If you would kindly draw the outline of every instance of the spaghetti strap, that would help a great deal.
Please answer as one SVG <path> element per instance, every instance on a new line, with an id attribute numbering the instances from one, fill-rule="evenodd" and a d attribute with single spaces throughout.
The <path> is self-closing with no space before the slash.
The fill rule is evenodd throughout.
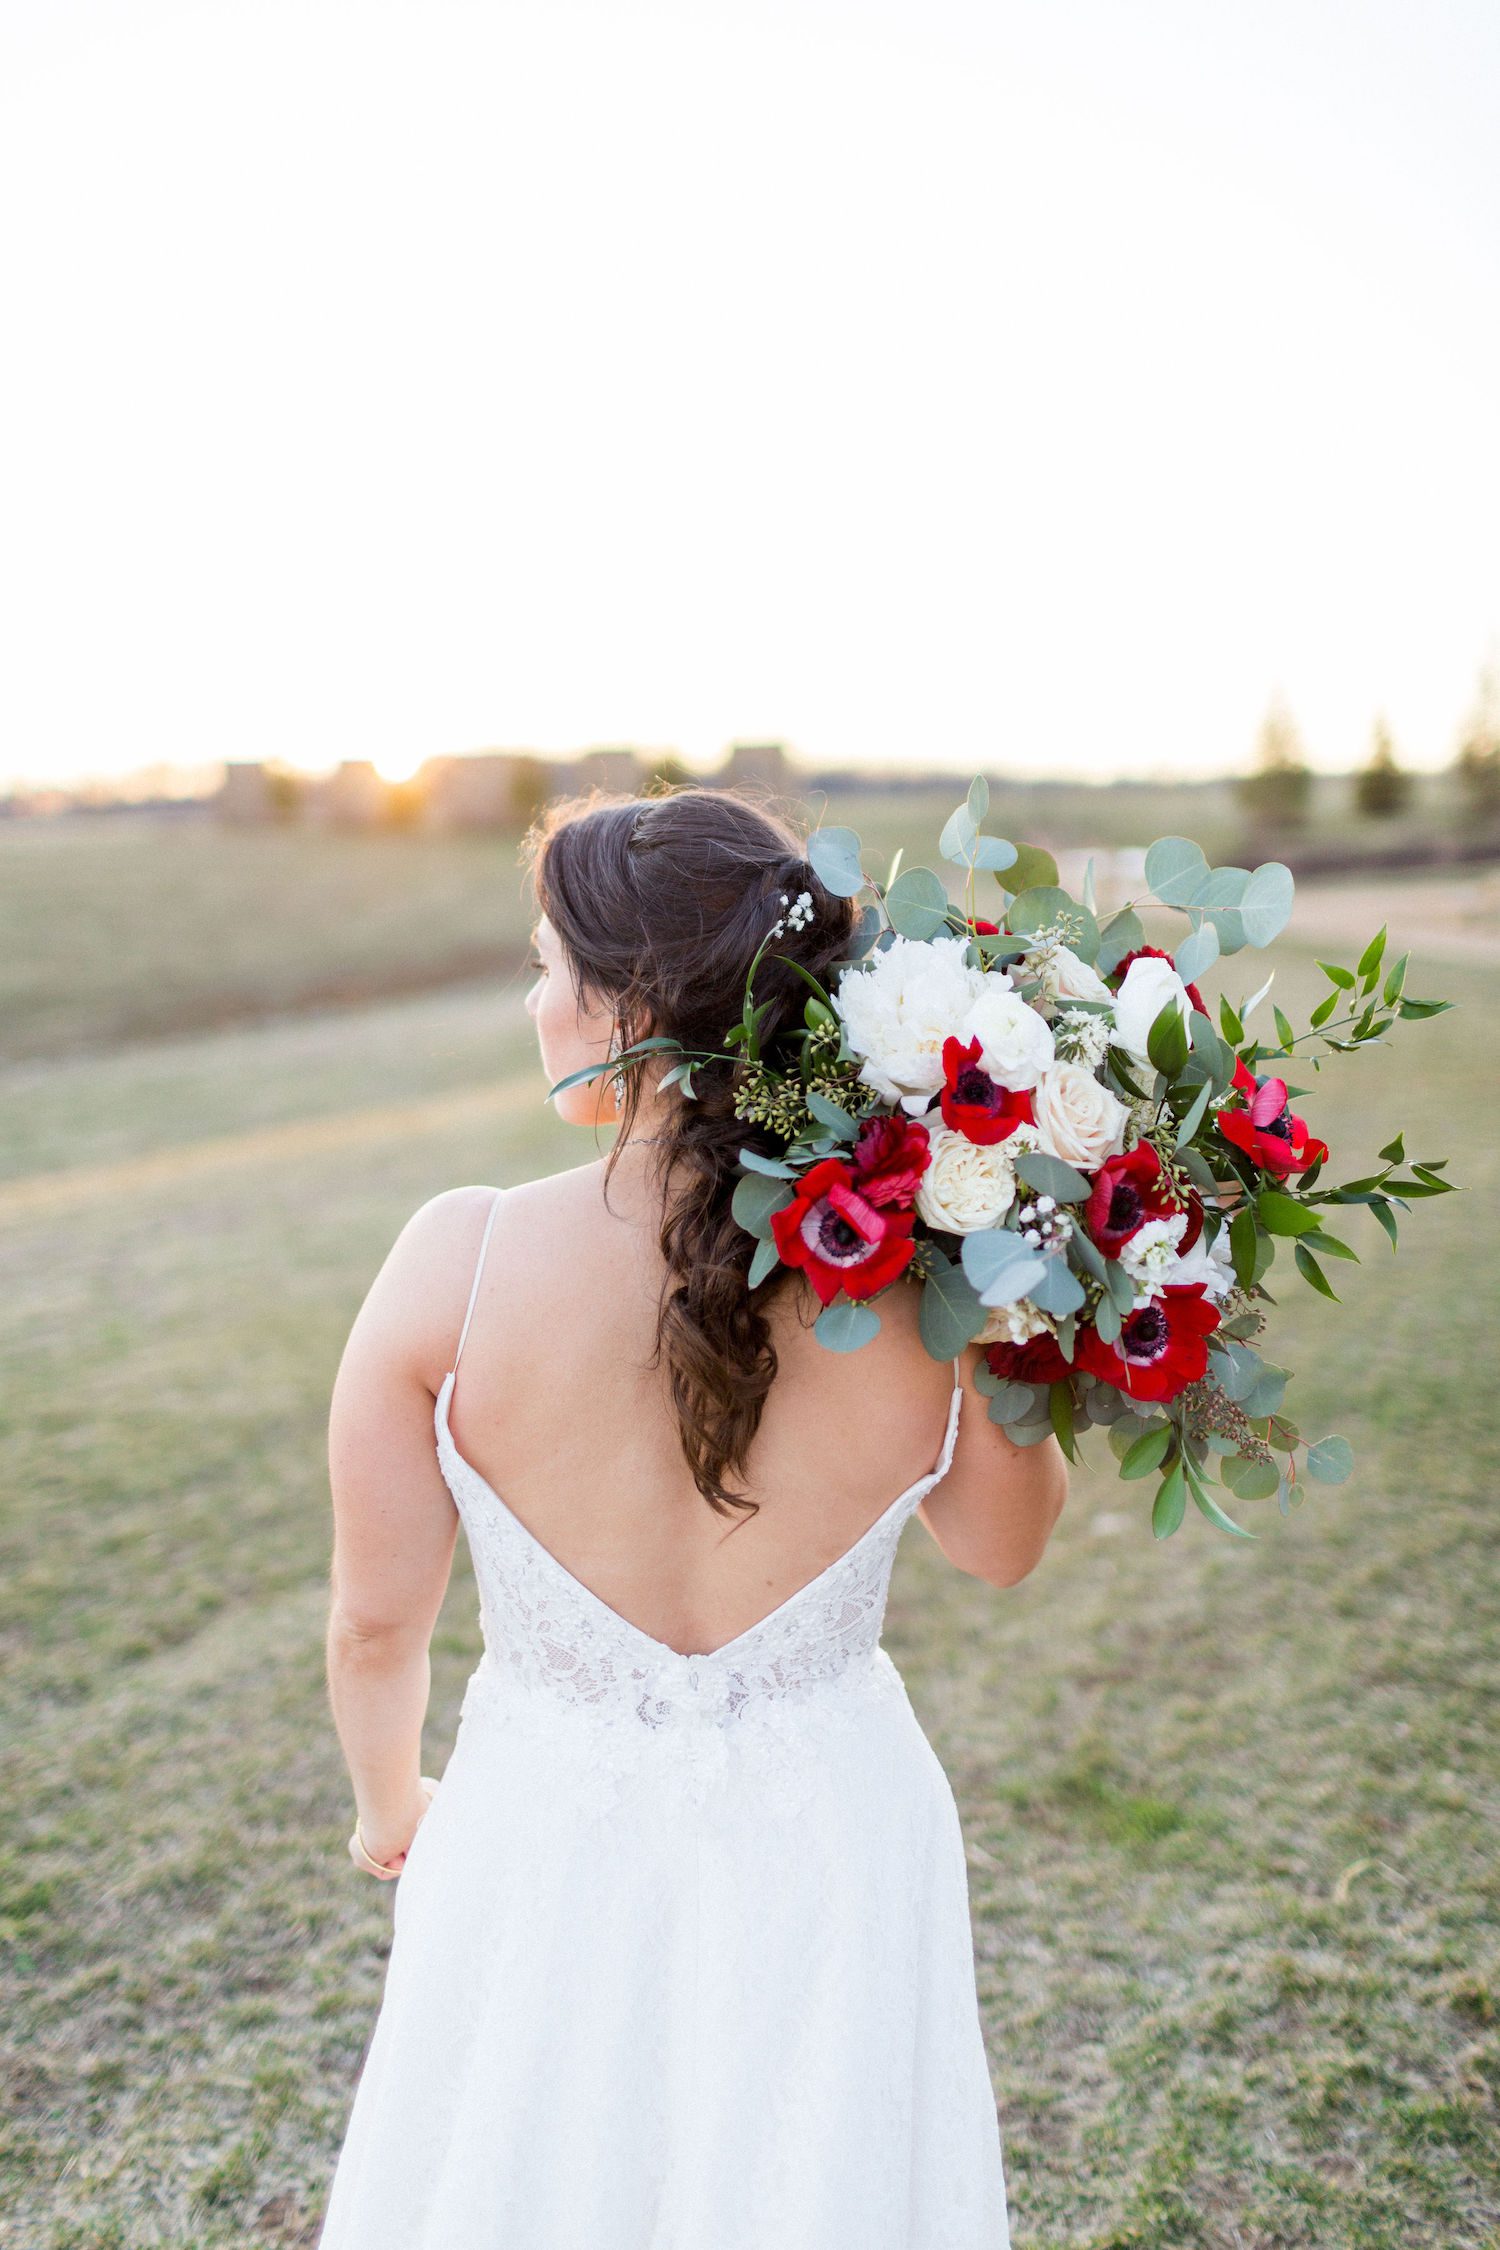
<path id="1" fill-rule="evenodd" d="M 489 1238 L 503 1190 L 496 1188 L 482 1235 L 468 1302 L 451 1372 L 455 1376 L 477 1299 Z"/>
<path id="2" fill-rule="evenodd" d="M 958 1392 L 962 1386 L 961 1355 L 954 1357 L 952 1364 L 954 1373 L 954 1391 Z"/>

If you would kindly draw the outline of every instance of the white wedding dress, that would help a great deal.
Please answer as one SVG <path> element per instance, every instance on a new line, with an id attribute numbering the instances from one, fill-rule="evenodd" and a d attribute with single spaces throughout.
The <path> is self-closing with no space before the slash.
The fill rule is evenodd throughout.
<path id="1" fill-rule="evenodd" d="M 485 1652 L 469 1680 L 453 1751 L 397 1884 L 384 1992 L 332 2183 L 319 2250 L 1008 2250 L 1000 2135 L 978 2011 L 964 1848 L 953 1791 L 880 1638 L 893 1560 L 905 1522 L 950 1466 L 962 1396 L 958 1362 L 945 1440 L 935 1469 L 897 1497 L 845 1554 L 746 1632 L 709 1654 L 680 1654 L 629 1623 L 560 1565 L 455 1449 L 447 1416 L 499 1194 L 489 1215 L 454 1365 L 435 1402 L 437 1456 L 462 1518 L 479 1584 Z"/>

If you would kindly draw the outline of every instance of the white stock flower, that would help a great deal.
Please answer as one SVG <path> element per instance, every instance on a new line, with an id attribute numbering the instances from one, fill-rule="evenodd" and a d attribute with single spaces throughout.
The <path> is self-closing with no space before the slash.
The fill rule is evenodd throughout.
<path id="1" fill-rule="evenodd" d="M 952 935 L 922 942 L 898 936 L 889 947 L 871 954 L 866 963 L 845 970 L 832 1001 L 844 1024 L 849 1047 L 862 1057 L 861 1079 L 884 1099 L 920 1115 L 945 1083 L 941 1049 L 947 1037 L 957 1034 L 982 985 L 1003 979 L 1003 972 L 984 972 L 965 963 L 966 938 Z"/>
<path id="2" fill-rule="evenodd" d="M 1115 999 L 1115 1043 L 1143 1062 L 1149 1061 L 1147 1042 L 1151 1026 L 1164 1007 L 1174 1001 L 1185 1025 L 1192 1009 L 1184 985 L 1171 962 L 1148 955 L 1131 963 Z"/>
<path id="3" fill-rule="evenodd" d="M 1014 1303 L 989 1309 L 984 1326 L 974 1340 L 976 1344 L 1004 1343 L 1020 1345 L 1043 1333 L 1055 1334 L 1055 1328 L 1047 1316 L 1028 1300 L 1023 1298 Z"/>
<path id="4" fill-rule="evenodd" d="M 1085 1172 L 1096 1171 L 1109 1156 L 1122 1152 L 1129 1113 L 1124 1104 L 1099 1082 L 1091 1070 L 1077 1063 L 1056 1063 L 1042 1077 L 1033 1096 L 1033 1112 L 1042 1147 L 1048 1153 Z"/>
<path id="5" fill-rule="evenodd" d="M 982 1068 L 998 1083 L 1014 1091 L 1029 1090 L 1053 1061 L 1055 1050 L 1051 1028 L 1040 1014 L 1016 993 L 1007 979 L 992 973 L 985 975 L 982 989 L 970 1007 L 958 1035 L 966 1043 L 976 1037 L 980 1040 Z"/>
<path id="6" fill-rule="evenodd" d="M 915 1209 L 928 1224 L 945 1232 L 964 1233 L 990 1228 L 1004 1218 L 1015 1198 L 1017 1183 L 1013 1158 L 1025 1148 L 1034 1148 L 1037 1140 L 1024 1125 L 1018 1126 L 1001 1142 L 981 1146 L 941 1122 L 928 1126 L 930 1159 L 918 1182 Z"/>
<path id="7" fill-rule="evenodd" d="M 1147 1221 L 1122 1244 L 1119 1254 L 1120 1266 L 1137 1286 L 1138 1304 L 1159 1292 L 1167 1280 L 1175 1278 L 1172 1269 L 1177 1263 L 1177 1249 L 1188 1224 L 1186 1213 L 1176 1213 L 1166 1217 Z"/>
<path id="8" fill-rule="evenodd" d="M 1207 1247 L 1201 1235 L 1188 1251 L 1180 1253 L 1173 1259 L 1164 1281 L 1170 1285 L 1202 1284 L 1208 1297 L 1216 1302 L 1222 1299 L 1235 1284 L 1229 1241 L 1228 1226 L 1221 1228 L 1212 1245 Z"/>
<path id="9" fill-rule="evenodd" d="M 1064 1008 L 1053 1021 L 1053 1031 L 1058 1059 L 1081 1064 L 1095 1070 L 1103 1061 L 1112 1037 L 1112 1024 L 1109 1016 L 1077 1008 Z"/>

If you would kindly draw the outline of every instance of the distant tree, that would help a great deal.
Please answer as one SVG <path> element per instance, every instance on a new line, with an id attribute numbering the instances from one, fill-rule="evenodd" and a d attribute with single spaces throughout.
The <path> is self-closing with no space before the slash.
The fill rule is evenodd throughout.
<path id="1" fill-rule="evenodd" d="M 1305 759 L 1296 726 L 1281 699 L 1274 699 L 1259 730 L 1254 768 L 1236 781 L 1235 788 L 1240 805 L 1259 823 L 1269 827 L 1298 826 L 1307 818 L 1313 787 L 1313 774 Z"/>
<path id="2" fill-rule="evenodd" d="M 542 812 L 553 793 L 552 775 L 546 761 L 524 754 L 516 759 L 510 785 L 511 813 L 515 823 L 524 830 Z"/>
<path id="3" fill-rule="evenodd" d="M 664 752 L 650 763 L 644 785 L 648 792 L 666 791 L 695 784 L 696 776 L 680 759 L 670 752 Z"/>
<path id="4" fill-rule="evenodd" d="M 294 822 L 301 816 L 307 792 L 306 776 L 289 766 L 276 762 L 268 762 L 264 770 L 265 797 L 272 819 L 281 822 Z"/>
<path id="5" fill-rule="evenodd" d="M 1487 824 L 1500 816 L 1500 665 L 1489 665 L 1482 671 L 1477 702 L 1465 726 L 1454 768 L 1470 818 Z"/>
<path id="6" fill-rule="evenodd" d="M 1377 818 L 1394 817 L 1408 808 L 1412 792 L 1412 777 L 1399 765 L 1390 731 L 1383 718 L 1376 721 L 1372 751 L 1369 761 L 1354 777 L 1354 801 L 1357 812 L 1364 817 Z"/>

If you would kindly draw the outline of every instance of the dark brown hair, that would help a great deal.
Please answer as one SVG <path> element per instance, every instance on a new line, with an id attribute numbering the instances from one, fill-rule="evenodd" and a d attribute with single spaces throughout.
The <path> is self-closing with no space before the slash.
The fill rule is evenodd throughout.
<path id="1" fill-rule="evenodd" d="M 812 895 L 811 921 L 784 930 L 762 958 L 755 980 L 755 1004 L 770 1003 L 759 1033 L 764 1052 L 782 1030 L 800 1024 L 810 988 L 780 954 L 791 955 L 829 987 L 835 964 L 849 955 L 857 916 L 851 902 L 826 891 L 806 860 L 804 842 L 789 823 L 761 804 L 726 789 L 691 785 L 632 798 L 597 792 L 551 804 L 522 843 L 539 905 L 555 930 L 581 993 L 612 1010 L 621 1046 L 654 1032 L 695 1048 L 719 1049 L 741 1015 L 746 974 L 763 937 L 802 891 Z M 666 1358 L 682 1447 L 698 1489 L 717 1512 L 758 1505 L 725 1485 L 727 1473 L 741 1473 L 778 1365 L 764 1306 L 791 1274 L 778 1266 L 751 1296 L 747 1275 L 755 1244 L 730 1211 L 742 1146 L 779 1154 L 780 1144 L 761 1127 L 734 1117 L 735 1063 L 729 1057 L 699 1066 L 690 1099 L 669 1088 L 659 1174 L 664 1184 L 659 1242 L 666 1264 L 652 1366 Z M 605 1169 L 606 1192 L 619 1144 L 638 1113 L 648 1067 L 652 1085 L 674 1058 L 658 1050 L 648 1063 L 625 1066 L 619 1134 Z"/>

